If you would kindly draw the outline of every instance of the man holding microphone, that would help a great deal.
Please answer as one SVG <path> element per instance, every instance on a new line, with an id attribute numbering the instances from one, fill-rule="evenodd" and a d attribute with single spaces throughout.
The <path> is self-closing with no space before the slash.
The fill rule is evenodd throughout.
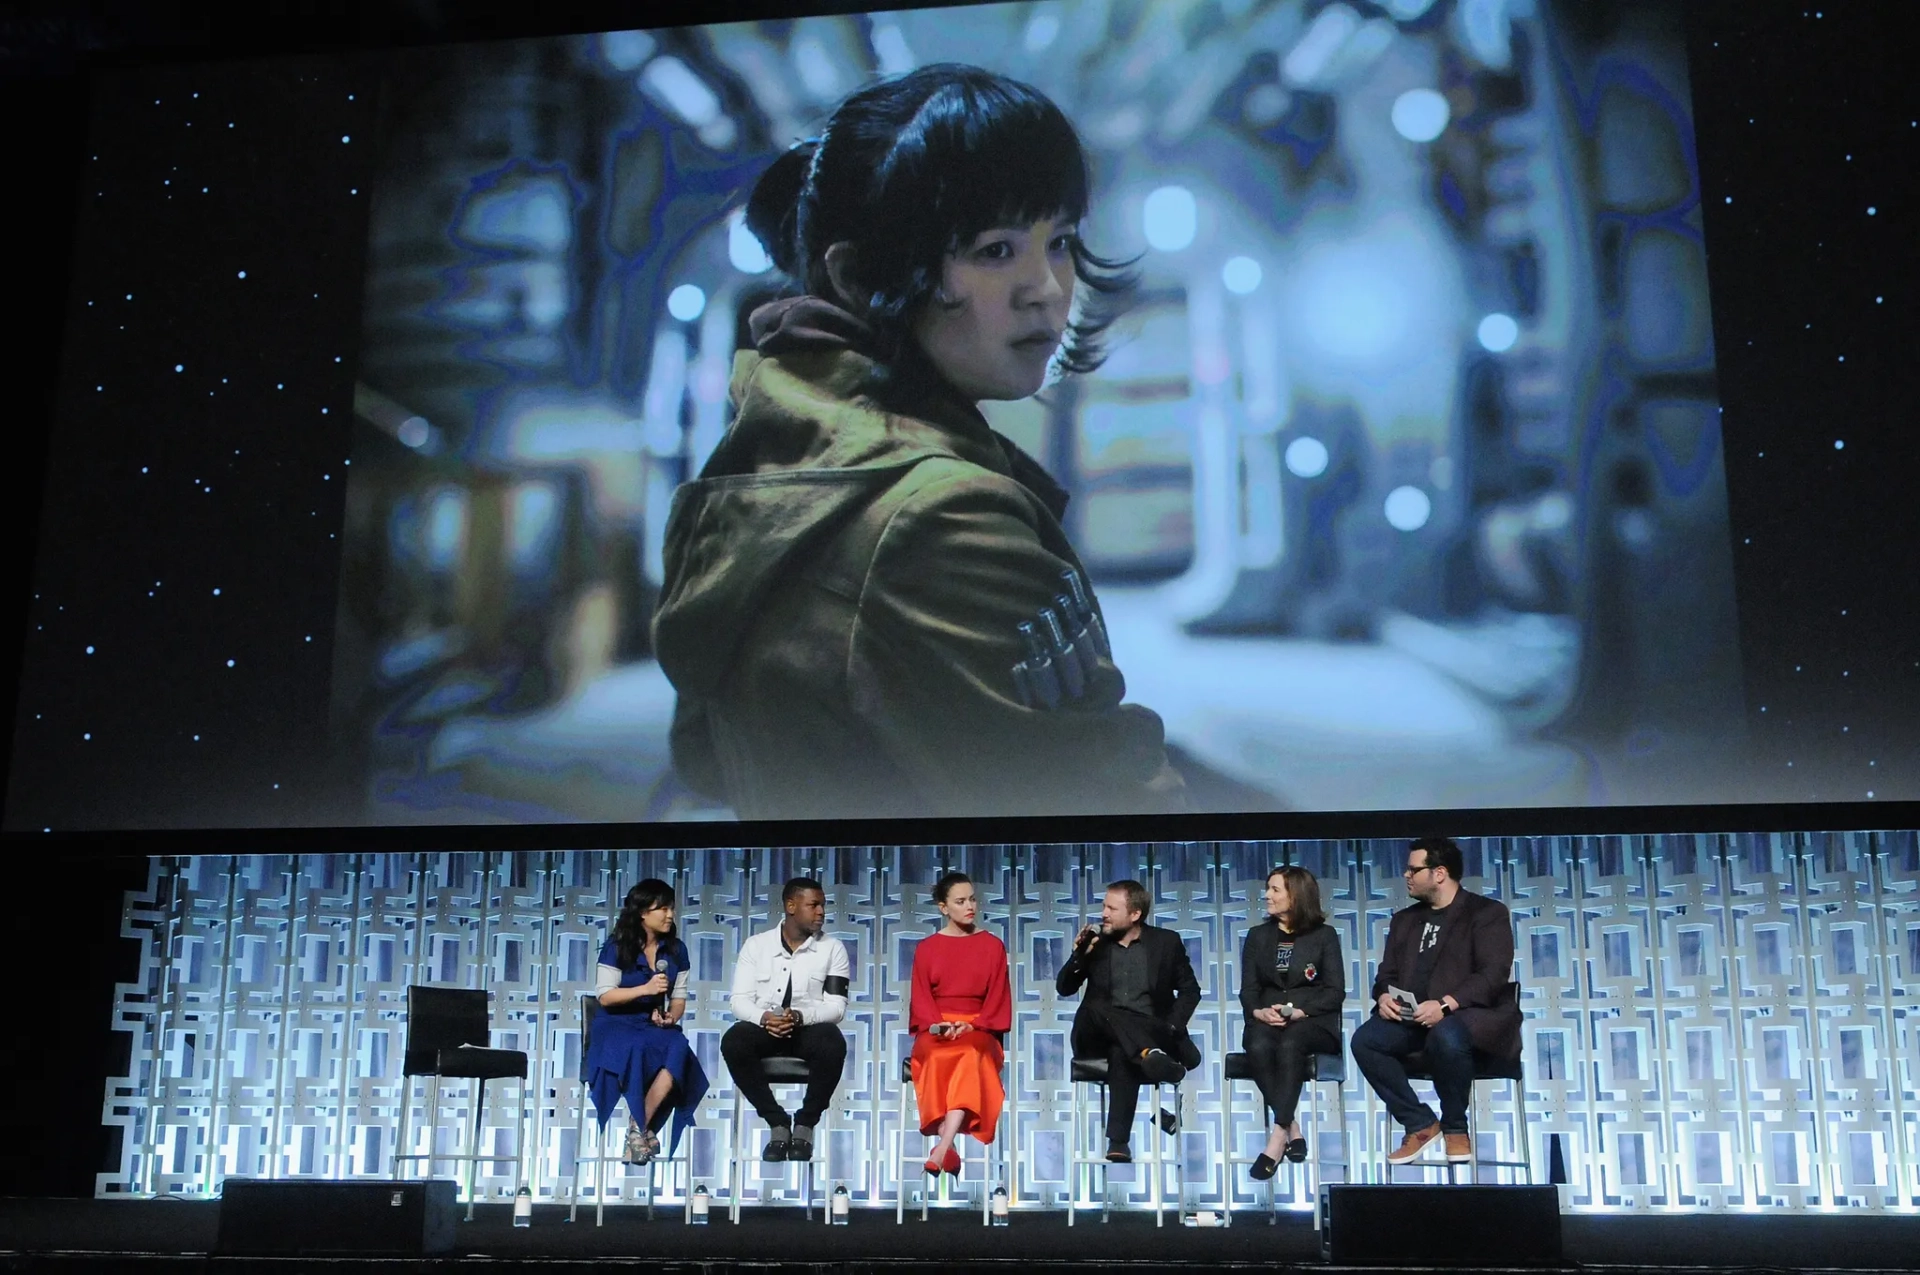
<path id="1" fill-rule="evenodd" d="M 1057 993 L 1065 997 L 1087 987 L 1071 1031 L 1074 1057 L 1107 1057 L 1109 1094 L 1106 1160 L 1119 1164 L 1131 1161 L 1129 1145 L 1140 1085 L 1144 1082 L 1176 1084 L 1200 1061 L 1199 1049 L 1185 1030 L 1197 1006 L 1200 988 L 1182 939 L 1173 931 L 1145 924 L 1152 903 L 1142 883 L 1125 879 L 1109 885 L 1103 897 L 1101 923 L 1084 927 L 1056 978 Z"/>

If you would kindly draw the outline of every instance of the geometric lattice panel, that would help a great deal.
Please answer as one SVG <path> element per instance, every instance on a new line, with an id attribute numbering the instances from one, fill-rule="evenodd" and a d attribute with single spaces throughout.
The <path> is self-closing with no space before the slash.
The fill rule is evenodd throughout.
<path id="1" fill-rule="evenodd" d="M 114 1026 L 133 1035 L 128 1075 L 109 1080 L 104 1119 L 123 1134 L 118 1169 L 99 1176 L 99 1195 L 217 1194 L 225 1177 L 388 1178 L 406 1101 L 413 1154 L 428 1149 L 428 1086 L 400 1078 L 409 984 L 486 988 L 496 1044 L 531 1054 L 525 1174 L 538 1200 L 570 1199 L 575 1157 L 596 1147 L 579 1139 L 578 1000 L 594 986 L 594 959 L 626 888 L 646 875 L 671 881 L 694 964 L 687 1028 L 713 1084 L 661 1199 L 703 1182 L 724 1200 L 733 1090 L 718 1052 L 734 955 L 747 935 L 772 925 L 781 882 L 804 873 L 828 885 L 829 927 L 853 955 L 847 1070 L 822 1133 L 825 1179 L 845 1183 L 859 1206 L 894 1203 L 906 986 L 915 942 L 938 923 L 926 889 L 948 867 L 971 874 L 1011 957 L 1015 1020 L 1009 1051 L 1009 1129 L 1002 1143 L 1016 1208 L 1064 1205 L 1071 1112 L 1066 1043 L 1076 999 L 1055 997 L 1052 975 L 1110 879 L 1139 877 L 1155 896 L 1153 920 L 1185 938 L 1205 998 L 1192 1024 L 1205 1059 L 1184 1085 L 1179 1157 L 1187 1200 L 1199 1208 L 1265 1203 L 1221 1158 L 1231 1142 L 1249 1156 L 1265 1135 L 1250 1086 L 1228 1096 L 1219 1060 L 1240 1045 L 1238 953 L 1271 865 L 1296 862 L 1315 872 L 1347 955 L 1349 1037 L 1391 914 L 1404 904 L 1404 841 L 1341 841 L 192 857 L 155 859 L 147 887 L 128 896 L 124 933 L 142 942 L 139 978 L 116 992 Z M 1524 1008 L 1528 1129 L 1516 1129 L 1504 1082 L 1478 1087 L 1484 1151 L 1558 1175 L 1572 1210 L 1862 1207 L 1906 1212 L 1920 1205 L 1920 839 L 1912 832 L 1463 840 L 1469 888 L 1502 898 L 1512 908 Z M 1356 1072 L 1318 1136 L 1372 1180 L 1395 1133 Z M 510 1082 L 488 1087 L 487 1154 L 516 1155 L 521 1100 Z M 743 1195 L 750 1203 L 798 1199 L 797 1176 L 748 1164 Z M 455 1150 L 471 1110 L 463 1084 L 441 1091 L 440 1150 Z M 513 1164 L 480 1166 L 475 1194 L 503 1198 L 518 1185 Z M 1117 1206 L 1148 1199 L 1144 1168 L 1108 1183 Z M 614 1171 L 608 1200 L 636 1199 L 642 1177 Z M 1283 1173 L 1279 1198 L 1297 1208 L 1307 1203 Z"/>

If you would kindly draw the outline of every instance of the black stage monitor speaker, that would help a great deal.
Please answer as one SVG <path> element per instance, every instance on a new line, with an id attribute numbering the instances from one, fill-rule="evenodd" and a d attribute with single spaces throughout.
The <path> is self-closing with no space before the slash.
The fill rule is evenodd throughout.
<path id="1" fill-rule="evenodd" d="M 1332 1265 L 1505 1267 L 1561 1264 L 1562 1252 L 1558 1192 L 1554 1186 L 1400 1184 L 1384 1185 L 1323 1185 L 1324 1225 L 1322 1236 L 1323 1255 Z"/>
<path id="2" fill-rule="evenodd" d="M 453 1247 L 457 1184 L 449 1180 L 395 1182 L 277 1181 L 229 1179 L 224 1183 L 215 1253 L 219 1255 L 272 1256 L 323 1255 L 403 1256 L 442 1253 Z"/>

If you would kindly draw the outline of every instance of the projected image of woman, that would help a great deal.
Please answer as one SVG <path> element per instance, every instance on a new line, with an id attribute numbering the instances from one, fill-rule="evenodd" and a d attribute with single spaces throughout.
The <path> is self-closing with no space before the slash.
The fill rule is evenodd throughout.
<path id="1" fill-rule="evenodd" d="M 1154 812 L 1182 808 L 1184 783 L 1167 762 L 1160 718 L 1128 703 L 1086 574 L 1061 524 L 1067 493 L 1029 456 L 990 428 L 977 403 L 1033 396 L 1054 368 L 1069 376 L 1098 366 L 1101 336 L 1128 281 L 1119 264 L 1094 255 L 1079 236 L 1090 195 L 1086 159 L 1071 123 L 1037 90 L 975 67 L 932 65 L 858 91 L 833 113 L 821 134 L 777 158 L 752 191 L 746 223 L 801 292 L 751 314 L 752 349 L 737 356 L 730 389 L 737 417 L 697 480 L 678 492 L 664 545 L 666 583 L 654 628 L 656 654 L 678 693 L 672 753 L 682 779 L 749 818 Z"/>
<path id="2" fill-rule="evenodd" d="M 922 1134 L 938 1138 L 925 1162 L 926 1173 L 959 1175 L 963 1162 L 954 1142 L 964 1133 L 987 1145 L 993 1141 L 1004 1100 L 1002 1036 L 1012 1025 L 1007 951 L 998 937 L 978 928 L 979 898 L 976 887 L 966 875 L 951 871 L 938 879 L 931 894 L 945 921 L 940 929 L 916 945 L 911 980 L 909 1026 L 913 1036 L 910 1070 Z"/>
<path id="3" fill-rule="evenodd" d="M 603 1130 L 620 1098 L 625 1097 L 630 1115 L 624 1159 L 645 1164 L 662 1150 L 656 1131 L 674 1115 L 673 1145 L 693 1117 L 709 1083 L 680 1023 L 685 1013 L 690 962 L 686 946 L 675 934 L 675 893 L 665 881 L 648 878 L 630 888 L 612 934 L 598 955 L 598 999 L 601 1007 L 592 1023 L 584 1070 L 600 1126 Z"/>
<path id="4" fill-rule="evenodd" d="M 1305 1160 L 1309 1149 L 1295 1116 L 1301 1091 L 1311 1072 L 1313 1054 L 1339 1054 L 1342 1047 L 1342 1005 L 1345 997 L 1344 960 L 1338 934 L 1325 920 L 1317 878 L 1303 867 L 1287 866 L 1270 871 L 1265 892 L 1266 920 L 1249 931 L 1243 943 L 1240 997 L 1244 1015 L 1243 1043 L 1257 1084 L 1273 1120 L 1265 1148 L 1249 1168 L 1255 1181 L 1272 1178 L 1282 1157 L 1296 1163 Z"/>

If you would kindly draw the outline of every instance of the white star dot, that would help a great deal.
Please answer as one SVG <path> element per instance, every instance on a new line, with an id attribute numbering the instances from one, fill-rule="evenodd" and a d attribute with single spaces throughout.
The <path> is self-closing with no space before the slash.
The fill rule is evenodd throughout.
<path id="1" fill-rule="evenodd" d="M 232 659 L 228 659 L 226 662 L 226 667 L 231 668 L 235 667 L 235 661 Z"/>
<path id="2" fill-rule="evenodd" d="M 245 279 L 248 273 L 244 270 L 239 270 L 236 276 L 240 279 Z"/>
<path id="3" fill-rule="evenodd" d="M 221 590 L 217 587 L 212 590 L 212 595 L 217 597 L 221 595 Z"/>
<path id="4" fill-rule="evenodd" d="M 89 644 L 85 649 L 85 653 L 90 656 L 95 653 L 95 647 Z"/>

